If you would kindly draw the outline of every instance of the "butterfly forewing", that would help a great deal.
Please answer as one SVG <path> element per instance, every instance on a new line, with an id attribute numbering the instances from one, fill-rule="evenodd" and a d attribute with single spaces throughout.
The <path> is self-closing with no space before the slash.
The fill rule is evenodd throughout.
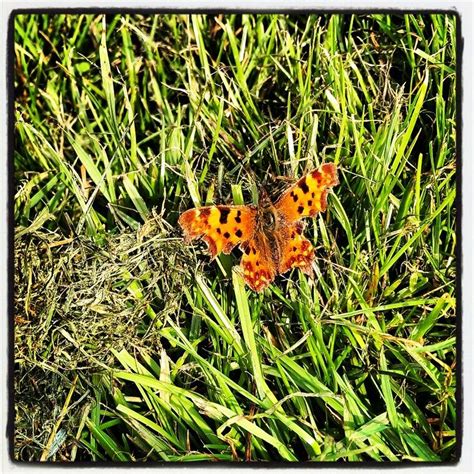
<path id="1" fill-rule="evenodd" d="M 327 205 L 327 194 L 330 188 L 338 184 L 337 167 L 332 163 L 326 163 L 316 170 L 314 170 L 297 181 L 293 186 L 288 189 L 276 203 L 275 206 L 282 217 L 289 223 L 295 222 L 302 218 L 316 215 L 317 212 L 324 211 Z"/>
<path id="2" fill-rule="evenodd" d="M 185 238 L 188 242 L 193 239 L 202 237 L 207 244 L 213 259 L 219 252 L 230 253 L 235 246 L 252 238 L 255 227 L 256 209 L 251 206 L 210 206 L 191 209 L 183 213 L 180 217 L 178 221 L 184 232 Z"/>

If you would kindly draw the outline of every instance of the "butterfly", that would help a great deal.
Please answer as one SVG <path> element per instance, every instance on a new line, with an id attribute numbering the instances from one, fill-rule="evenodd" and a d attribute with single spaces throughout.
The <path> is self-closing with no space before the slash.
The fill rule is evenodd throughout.
<path id="1" fill-rule="evenodd" d="M 314 257 L 314 247 L 303 235 L 304 224 L 300 219 L 315 216 L 318 212 L 327 210 L 327 195 L 330 188 L 338 184 L 337 167 L 332 163 L 326 163 L 301 178 L 289 188 L 273 203 L 265 192 L 260 194 L 258 206 L 250 205 L 218 205 L 190 209 L 181 214 L 178 221 L 184 232 L 185 241 L 189 242 L 194 239 L 201 238 L 207 243 L 212 259 L 221 252 L 228 254 L 238 245 L 243 252 L 241 267 L 245 281 L 252 290 L 259 292 L 266 288 L 278 274 L 282 274 L 293 268 L 299 268 L 305 273 L 311 276 Z"/>

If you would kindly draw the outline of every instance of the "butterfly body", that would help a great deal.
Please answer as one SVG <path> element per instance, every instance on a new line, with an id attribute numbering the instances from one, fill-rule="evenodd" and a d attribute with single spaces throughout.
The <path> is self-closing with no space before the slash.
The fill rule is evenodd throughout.
<path id="1" fill-rule="evenodd" d="M 183 213 L 178 221 L 184 231 L 185 239 L 189 241 L 195 238 L 202 238 L 207 244 L 213 258 L 220 252 L 229 254 L 235 246 L 239 245 L 243 252 L 241 265 L 246 283 L 255 291 L 260 291 L 267 287 L 278 274 L 284 273 L 292 268 L 299 268 L 307 274 L 311 274 L 314 257 L 314 247 L 302 234 L 304 226 L 300 219 L 314 216 L 317 212 L 326 210 L 327 191 L 338 183 L 336 165 L 328 163 L 302 177 L 292 186 L 273 204 L 266 193 L 261 193 L 258 206 L 210 206 L 192 209 Z"/>
<path id="2" fill-rule="evenodd" d="M 263 248 L 268 248 L 270 256 L 275 268 L 278 268 L 283 256 L 284 244 L 287 240 L 287 233 L 288 224 L 278 210 L 264 194 L 265 199 L 260 201 L 256 218 L 256 226 L 254 234 L 254 239 L 261 237 L 258 247 Z"/>

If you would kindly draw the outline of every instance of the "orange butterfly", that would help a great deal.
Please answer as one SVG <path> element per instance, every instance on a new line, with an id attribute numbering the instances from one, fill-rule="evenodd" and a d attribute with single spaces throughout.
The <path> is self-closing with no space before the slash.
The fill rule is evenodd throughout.
<path id="1" fill-rule="evenodd" d="M 245 282 L 254 290 L 258 292 L 267 287 L 274 279 L 277 274 L 282 274 L 293 268 L 299 268 L 307 274 L 311 274 L 314 251 L 312 244 L 302 235 L 304 225 L 300 220 L 305 217 L 311 217 L 326 209 L 328 189 L 338 184 L 337 166 L 327 162 L 300 179 L 292 186 L 273 204 L 266 194 L 260 195 L 259 206 L 228 206 L 222 205 L 197 208 L 188 210 L 181 215 L 178 222 L 183 229 L 186 241 L 201 237 L 207 244 L 213 259 L 220 252 L 228 254 L 239 244 L 244 253 L 241 261 Z"/>

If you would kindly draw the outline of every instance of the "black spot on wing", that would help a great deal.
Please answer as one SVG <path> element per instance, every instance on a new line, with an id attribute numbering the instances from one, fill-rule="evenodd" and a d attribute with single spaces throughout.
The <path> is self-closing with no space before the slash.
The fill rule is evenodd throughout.
<path id="1" fill-rule="evenodd" d="M 219 208 L 220 214 L 219 222 L 222 224 L 226 224 L 227 222 L 228 216 L 230 212 L 230 208 L 226 207 L 221 207 Z"/>
<path id="2" fill-rule="evenodd" d="M 241 212 L 239 209 L 237 212 L 237 217 L 236 215 L 235 220 L 237 223 L 241 223 Z"/>
<path id="3" fill-rule="evenodd" d="M 297 210 L 299 214 L 302 214 L 304 210 L 304 207 L 303 206 L 299 206 Z"/>
<path id="4" fill-rule="evenodd" d="M 309 188 L 306 182 L 306 177 L 305 175 L 298 183 L 298 185 L 303 192 L 303 193 L 307 194 L 309 192 Z"/>
<path id="5" fill-rule="evenodd" d="M 218 228 L 216 230 L 218 234 L 221 234 L 221 230 L 222 229 Z"/>
<path id="6" fill-rule="evenodd" d="M 311 207 L 313 203 L 313 201 L 312 200 L 308 200 L 308 206 L 310 206 Z"/>
<path id="7" fill-rule="evenodd" d="M 298 198 L 298 196 L 292 191 L 291 190 L 290 195 L 293 199 L 294 202 L 297 202 Z"/>
<path id="8" fill-rule="evenodd" d="M 243 234 L 241 230 L 242 229 L 238 229 L 235 233 L 236 236 L 240 238 L 240 236 L 241 238 Z"/>
<path id="9" fill-rule="evenodd" d="M 229 232 L 225 232 L 223 235 L 225 239 L 226 237 L 226 239 L 230 238 L 230 234 Z"/>

